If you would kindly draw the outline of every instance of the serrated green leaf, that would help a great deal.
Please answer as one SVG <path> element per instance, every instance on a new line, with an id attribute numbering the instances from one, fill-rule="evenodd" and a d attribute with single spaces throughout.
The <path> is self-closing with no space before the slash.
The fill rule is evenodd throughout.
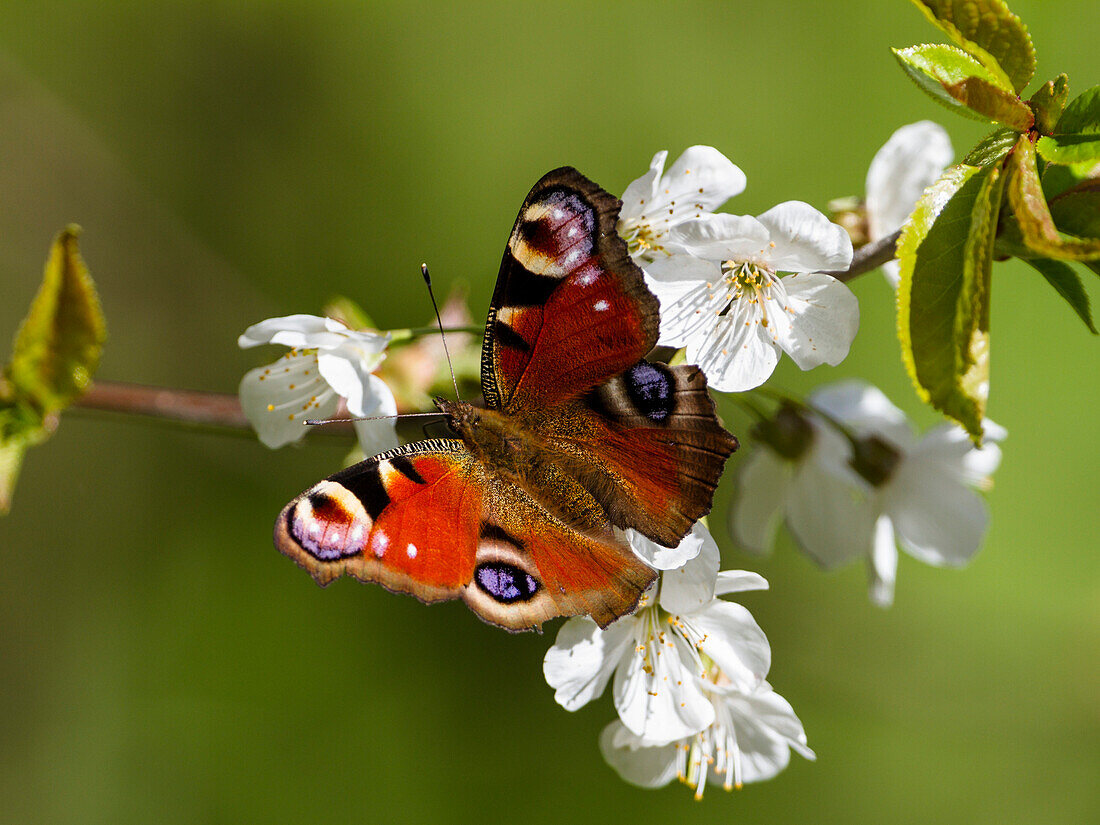
<path id="1" fill-rule="evenodd" d="M 983 65 L 960 49 L 942 44 L 926 44 L 893 51 L 903 69 L 918 86 L 936 100 L 957 112 L 979 120 L 999 122 L 1017 131 L 1025 131 L 1030 128 L 1034 120 L 1031 110 L 1013 92 L 1002 87 L 996 77 Z"/>
<path id="2" fill-rule="evenodd" d="M 6 370 L 6 376 L 15 397 L 33 405 L 44 414 L 60 411 L 86 389 L 98 364 L 105 335 L 105 324 L 95 286 L 79 254 L 77 242 L 78 227 L 71 226 L 59 233 L 50 250 L 41 286 L 15 337 L 12 359 Z"/>
<path id="3" fill-rule="evenodd" d="M 989 293 L 993 246 L 1004 181 L 999 166 L 976 167 L 962 164 L 949 168 L 937 183 L 924 192 L 897 245 L 902 279 L 898 291 L 898 332 L 906 368 L 922 398 L 964 426 L 974 439 L 980 439 L 988 392 L 989 331 Z"/>
<path id="4" fill-rule="evenodd" d="M 1001 128 L 982 138 L 970 151 L 962 161 L 965 165 L 978 166 L 986 166 L 1000 164 L 1011 150 L 1018 139 L 1019 133 L 1013 129 Z"/>
<path id="5" fill-rule="evenodd" d="M 1070 189 L 1063 192 L 1048 202 L 1051 215 L 1058 230 L 1083 238 L 1100 238 L 1100 179 L 1089 179 Z"/>
<path id="6" fill-rule="evenodd" d="M 1040 182 L 1036 165 L 1035 148 L 1027 134 L 1020 136 L 1009 162 L 1007 190 L 1008 202 L 1013 214 L 1017 221 L 1024 244 L 1038 256 L 1068 260 L 1088 260 L 1100 258 L 1100 238 L 1076 240 L 1063 238 L 1059 233 L 1051 214 Z"/>
<path id="7" fill-rule="evenodd" d="M 1088 296 L 1076 272 L 1066 263 L 1046 258 L 1028 259 L 1027 263 L 1043 275 L 1048 282 L 1067 302 L 1094 335 L 1098 333 L 1092 319 Z"/>
<path id="8" fill-rule="evenodd" d="M 1035 72 L 1035 53 L 1031 39 L 1022 21 L 1000 0 L 913 0 L 914 4 L 957 45 L 973 56 L 997 78 L 1001 87 L 1018 93 L 1026 87 Z"/>
<path id="9" fill-rule="evenodd" d="M 1100 161 L 1100 86 L 1094 86 L 1068 104 L 1055 126 L 1052 135 L 1040 138 L 1038 151 L 1044 159 L 1053 163 L 1090 165 Z"/>
<path id="10" fill-rule="evenodd" d="M 1068 94 L 1068 76 L 1063 73 L 1054 80 L 1046 82 L 1033 94 L 1028 103 L 1035 116 L 1035 127 L 1042 135 L 1050 135 L 1054 133 L 1056 126 L 1064 111 Z"/>

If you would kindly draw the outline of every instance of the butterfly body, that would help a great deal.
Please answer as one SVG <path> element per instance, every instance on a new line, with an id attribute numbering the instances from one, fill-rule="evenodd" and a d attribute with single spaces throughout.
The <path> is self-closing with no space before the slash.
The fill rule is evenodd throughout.
<path id="1" fill-rule="evenodd" d="M 439 398 L 436 403 L 458 438 L 429 440 L 397 448 L 328 477 L 287 505 L 276 522 L 275 545 L 324 584 L 345 573 L 427 601 L 461 598 L 483 619 L 511 630 L 530 629 L 555 616 L 587 614 L 603 626 L 633 610 L 656 574 L 632 552 L 621 530 L 630 527 L 661 544 L 673 547 L 710 508 L 717 477 L 737 441 L 718 424 L 702 372 L 691 366 L 672 367 L 643 360 L 657 339 L 657 304 L 614 229 L 620 202 L 570 168 L 548 173 L 529 193 L 511 234 L 488 315 L 482 355 L 482 386 L 486 407 Z"/>

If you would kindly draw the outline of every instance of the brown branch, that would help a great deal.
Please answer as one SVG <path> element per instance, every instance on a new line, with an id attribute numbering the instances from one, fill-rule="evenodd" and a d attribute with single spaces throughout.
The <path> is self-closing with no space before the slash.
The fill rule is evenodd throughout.
<path id="1" fill-rule="evenodd" d="M 209 426 L 235 430 L 251 431 L 251 427 L 243 412 L 237 395 L 233 394 L 163 388 L 122 382 L 96 381 L 72 406 L 78 408 L 141 415 L 196 426 Z M 314 428 L 323 433 L 345 436 L 354 432 L 350 424 L 342 423 Z"/>
<path id="2" fill-rule="evenodd" d="M 900 229 L 891 235 L 865 245 L 856 250 L 850 267 L 845 270 L 824 272 L 840 281 L 847 282 L 860 275 L 878 268 L 896 257 L 896 245 L 901 233 Z"/>

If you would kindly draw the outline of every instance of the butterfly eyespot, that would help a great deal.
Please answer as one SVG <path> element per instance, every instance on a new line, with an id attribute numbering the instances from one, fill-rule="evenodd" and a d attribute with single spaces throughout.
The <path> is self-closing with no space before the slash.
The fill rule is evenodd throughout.
<path id="1" fill-rule="evenodd" d="M 495 600 L 507 604 L 531 599 L 541 589 L 538 581 L 528 573 L 520 568 L 505 562 L 496 561 L 483 563 L 476 568 L 475 580 L 479 588 Z"/>

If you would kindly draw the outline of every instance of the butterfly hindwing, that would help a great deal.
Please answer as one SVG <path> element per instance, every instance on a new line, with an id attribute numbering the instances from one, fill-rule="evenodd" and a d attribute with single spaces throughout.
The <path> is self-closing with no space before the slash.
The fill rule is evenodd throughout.
<path id="1" fill-rule="evenodd" d="M 632 610 L 654 575 L 611 530 L 609 523 L 583 533 L 562 521 L 521 488 L 487 470 L 459 440 L 437 439 L 408 445 L 367 460 L 323 480 L 288 504 L 276 521 L 275 545 L 324 585 L 344 574 L 431 602 L 461 598 L 484 620 L 511 630 L 529 629 L 557 616 L 587 613 L 603 625 Z"/>
<path id="2" fill-rule="evenodd" d="M 658 329 L 658 301 L 646 287 L 640 269 L 630 260 L 625 243 L 614 230 L 621 202 L 570 167 L 563 167 L 544 176 L 533 188 L 521 208 L 505 250 L 488 317 L 482 355 L 482 387 L 488 405 L 510 411 L 574 397 L 636 363 L 655 346 Z"/>

